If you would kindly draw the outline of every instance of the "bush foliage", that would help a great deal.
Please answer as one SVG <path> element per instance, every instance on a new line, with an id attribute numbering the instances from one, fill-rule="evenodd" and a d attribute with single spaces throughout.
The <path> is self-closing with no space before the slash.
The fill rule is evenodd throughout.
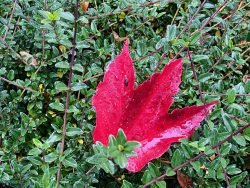
<path id="1" fill-rule="evenodd" d="M 247 128 L 216 148 L 212 147 L 241 127 L 249 124 L 250 97 L 249 60 L 249 0 L 222 1 L 202 1 L 198 0 L 180 1 L 165 0 L 155 1 L 120 0 L 114 1 L 90 0 L 88 10 L 86 2 L 79 2 L 78 11 L 77 27 L 75 27 L 75 16 L 76 1 L 58 0 L 33 0 L 1 0 L 0 5 L 0 142 L 0 183 L 5 186 L 18 187 L 56 187 L 59 165 L 61 174 L 60 183 L 61 187 L 141 187 L 153 179 L 165 173 L 170 177 L 165 180 L 159 180 L 150 187 L 179 187 L 180 182 L 192 178 L 193 187 L 244 187 L 250 186 L 248 174 L 250 129 Z M 189 105 L 199 105 L 216 100 L 220 100 L 211 114 L 207 117 L 191 139 L 176 143 L 160 158 L 155 160 L 136 175 L 123 169 L 125 162 L 106 158 L 105 149 L 100 144 L 93 147 L 92 134 L 95 124 L 95 112 L 91 104 L 91 99 L 99 82 L 107 66 L 119 52 L 125 38 L 129 38 L 131 54 L 137 74 L 136 82 L 140 83 L 155 71 L 159 70 L 173 58 L 183 57 L 185 61 L 180 91 L 175 97 L 173 108 L 180 108 Z M 175 173 L 172 169 L 202 152 L 206 155 L 191 162 L 179 170 L 186 178 Z M 61 155 L 65 105 L 68 100 L 68 111 L 64 152 Z M 70 75 L 70 62 L 73 57 L 74 63 L 69 97 L 66 101 L 67 86 Z M 74 33 L 76 31 L 76 45 L 75 54 L 72 58 L 72 52 Z M 187 58 L 189 50 L 191 61 Z"/>

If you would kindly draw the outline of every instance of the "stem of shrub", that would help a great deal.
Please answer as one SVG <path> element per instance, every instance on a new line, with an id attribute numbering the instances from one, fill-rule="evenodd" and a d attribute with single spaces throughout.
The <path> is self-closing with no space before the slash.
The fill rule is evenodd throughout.
<path id="1" fill-rule="evenodd" d="M 70 90 L 71 86 L 72 76 L 73 71 L 72 68 L 74 64 L 74 60 L 76 44 L 77 23 L 78 17 L 78 0 L 76 0 L 75 12 L 74 27 L 74 33 L 72 45 L 72 51 L 71 56 L 70 69 L 68 81 L 68 86 L 67 84 L 68 89 L 66 94 L 66 98 L 64 114 L 63 120 L 64 119 L 62 135 L 61 145 L 60 156 L 63 156 L 64 149 L 65 143 L 66 131 L 67 119 L 67 115 L 69 103 Z M 57 187 L 61 186 L 60 185 L 61 171 L 62 162 L 59 162 L 58 164 L 57 181 Z"/>
<path id="2" fill-rule="evenodd" d="M 231 139 L 235 136 L 243 131 L 247 128 L 250 127 L 250 124 L 247 124 L 241 127 L 236 131 L 232 133 L 227 137 L 212 147 L 212 149 L 215 149 Z M 200 153 L 196 156 L 190 159 L 178 166 L 173 169 L 174 172 L 175 170 L 175 172 L 188 165 L 192 162 L 195 161 L 201 157 L 205 155 L 205 154 L 206 153 L 202 152 Z M 158 181 L 167 177 L 168 177 L 165 172 L 164 174 L 160 176 L 155 178 L 149 182 L 144 185 L 143 188 L 145 188 L 154 183 Z"/>

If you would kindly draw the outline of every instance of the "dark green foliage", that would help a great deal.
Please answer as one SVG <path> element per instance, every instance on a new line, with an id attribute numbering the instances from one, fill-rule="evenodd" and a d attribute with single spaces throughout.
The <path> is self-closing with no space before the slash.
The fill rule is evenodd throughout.
<path id="1" fill-rule="evenodd" d="M 67 88 L 73 34 L 75 1 L 62 0 L 54 1 L 25 0 L 1 0 L 0 5 L 0 151 L 0 182 L 3 186 L 20 187 L 55 187 L 58 162 L 62 162 L 61 187 L 121 187 L 125 188 L 138 187 L 163 174 L 174 176 L 174 167 L 204 151 L 206 155 L 182 168 L 182 172 L 192 178 L 194 187 L 226 187 L 224 172 L 226 172 L 231 186 L 246 187 L 250 185 L 248 175 L 250 128 L 218 147 L 219 153 L 211 147 L 240 127 L 250 122 L 249 39 L 249 1 L 230 1 L 203 27 L 209 18 L 224 1 L 207 1 L 201 9 L 194 17 L 192 22 L 187 24 L 202 2 L 198 0 L 186 1 L 174 1 L 162 0 L 156 3 L 148 3 L 144 0 L 120 0 L 114 1 L 90 0 L 88 12 L 83 12 L 80 7 L 77 31 L 75 62 L 73 68 L 72 87 Z M 140 173 L 133 174 L 113 164 L 117 162 L 123 168 L 126 164 L 123 151 L 118 156 L 111 152 L 112 160 L 108 158 L 102 145 L 98 144 L 93 149 L 92 132 L 95 125 L 95 112 L 91 104 L 91 99 L 106 67 L 119 51 L 124 37 L 130 38 L 130 49 L 137 75 L 137 83 L 141 83 L 156 69 L 160 70 L 173 56 L 187 58 L 187 48 L 191 53 L 198 81 L 194 79 L 190 61 L 185 59 L 180 92 L 175 97 L 175 102 L 172 108 L 178 108 L 191 105 L 198 105 L 218 99 L 220 102 L 202 124 L 191 139 L 174 144 L 162 157 L 149 163 Z M 62 126 L 66 95 L 68 89 L 70 94 L 64 155 L 60 156 Z M 151 187 L 179 187 L 175 176 L 172 180 L 159 181 Z M 32 58 L 26 60 L 17 53 L 24 51 L 32 55 L 37 61 L 37 66 L 30 65 Z M 125 147 L 125 142 L 111 137 L 109 150 L 120 145 Z M 166 58 L 161 61 L 161 55 L 166 52 Z M 93 164 L 101 166 L 93 168 Z M 180 32 L 187 26 L 186 31 Z M 119 35 L 115 38 L 114 32 Z"/>

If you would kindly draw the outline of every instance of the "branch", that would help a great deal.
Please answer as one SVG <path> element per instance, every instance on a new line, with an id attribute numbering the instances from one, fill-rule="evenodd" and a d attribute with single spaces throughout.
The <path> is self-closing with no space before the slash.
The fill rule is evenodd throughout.
<path id="1" fill-rule="evenodd" d="M 223 166 L 222 168 L 223 172 L 226 183 L 227 184 L 227 188 L 229 188 L 230 187 L 229 178 L 227 174 L 226 170 Z M 221 154 L 218 147 L 217 146 L 216 151 L 219 157 L 221 157 Z"/>
<path id="2" fill-rule="evenodd" d="M 221 96 L 219 97 L 224 96 L 228 96 L 228 94 L 220 93 L 215 94 L 217 93 L 212 94 L 214 93 L 201 92 L 203 93 L 201 94 L 205 94 L 215 96 Z M 239 97 L 250 96 L 250 94 L 235 94 L 235 96 Z"/>
<path id="3" fill-rule="evenodd" d="M 45 45 L 45 30 L 42 30 L 42 56 L 44 60 Z M 48 0 L 44 0 L 44 11 L 46 11 L 47 1 Z"/>
<path id="4" fill-rule="evenodd" d="M 191 68 L 193 73 L 193 76 L 198 85 L 197 86 L 200 98 L 200 99 L 205 106 L 205 103 L 205 102 L 202 96 L 202 91 L 201 91 L 197 75 L 195 69 L 194 64 L 191 58 L 191 56 L 188 48 L 187 50 L 188 56 L 191 64 Z M 203 108 L 207 109 L 205 107 Z"/>
<path id="5" fill-rule="evenodd" d="M 7 23 L 7 28 L 4 35 L 3 39 L 5 40 L 6 37 L 9 29 L 10 27 L 11 22 L 13 15 L 14 14 L 17 1 L 18 0 L 14 0 L 16 1 L 14 2 L 13 6 L 9 20 L 8 25 Z"/>
<path id="6" fill-rule="evenodd" d="M 207 24 L 212 20 L 214 19 L 214 18 L 218 13 L 219 12 L 222 10 L 223 10 L 223 9 L 228 2 L 228 0 L 225 0 L 217 10 L 216 8 L 216 10 L 208 19 L 200 28 L 193 33 L 191 34 L 193 34 L 200 31 L 204 29 Z"/>
<path id="7" fill-rule="evenodd" d="M 0 41 L 10 50 L 17 56 L 17 58 L 21 60 L 24 64 L 28 65 L 19 54 L 19 53 L 16 52 L 5 40 L 5 39 L 0 36 Z"/>
<path id="8" fill-rule="evenodd" d="M 114 11 L 109 13 L 103 14 L 96 16 L 88 17 L 88 20 L 92 20 L 94 19 L 101 18 L 114 15 L 119 14 L 123 12 L 128 12 L 134 10 L 130 7 L 124 9 L 122 9 L 118 11 Z M 141 8 L 156 4 L 160 2 L 160 0 L 159 0 L 152 2 L 148 2 L 143 4 L 139 6 Z M 173 0 L 168 0 L 169 3 L 174 2 L 176 1 Z"/>
<path id="9" fill-rule="evenodd" d="M 206 2 L 206 0 L 204 0 L 200 6 L 199 6 L 197 10 L 192 16 L 189 21 L 183 29 L 178 35 L 177 38 L 179 38 L 183 32 L 184 32 L 188 29 L 194 18 L 199 12 L 203 7 Z"/>
<path id="10" fill-rule="evenodd" d="M 243 131 L 247 128 L 250 127 L 250 124 L 247 124 L 241 127 L 236 131 L 232 133 L 227 137 L 212 147 L 212 149 L 215 149 L 231 139 L 235 136 Z M 195 161 L 201 157 L 205 155 L 205 154 L 206 153 L 202 152 L 200 153 L 196 156 L 192 158 L 178 166 L 173 169 L 174 172 L 175 170 L 175 172 L 188 165 L 192 162 Z M 167 177 L 166 173 L 162 175 L 156 178 L 155 178 L 149 182 L 144 185 L 143 188 L 145 188 L 154 183 L 158 181 Z"/>
<path id="11" fill-rule="evenodd" d="M 38 93 L 38 91 L 36 91 L 30 88 L 23 86 L 20 85 L 14 82 L 2 77 L 0 77 L 0 80 L 2 80 L 8 83 L 9 84 L 13 85 L 20 88 L 24 90 L 30 91 L 36 93 Z"/>
<path id="12" fill-rule="evenodd" d="M 70 88 L 71 88 L 71 85 L 73 70 L 72 68 L 74 64 L 75 51 L 76 47 L 76 37 L 77 29 L 78 11 L 78 0 L 76 0 L 75 12 L 74 25 L 74 33 L 73 40 L 72 45 L 73 43 L 72 50 L 70 66 L 70 69 L 68 83 L 67 87 Z M 62 136 L 61 145 L 60 156 L 63 156 L 64 148 L 65 144 L 66 130 L 67 118 L 67 114 L 68 110 L 69 102 L 70 89 L 68 89 L 66 94 L 66 98 L 64 114 L 64 118 Z M 58 164 L 57 181 L 57 187 L 60 187 L 61 169 L 62 164 L 60 161 Z"/>
<path id="13" fill-rule="evenodd" d="M 215 68 L 213 67 L 217 66 L 220 62 L 225 56 L 225 54 L 226 56 L 228 51 L 226 51 L 216 62 L 216 63 L 212 65 L 212 67 L 207 71 L 210 72 Z"/>

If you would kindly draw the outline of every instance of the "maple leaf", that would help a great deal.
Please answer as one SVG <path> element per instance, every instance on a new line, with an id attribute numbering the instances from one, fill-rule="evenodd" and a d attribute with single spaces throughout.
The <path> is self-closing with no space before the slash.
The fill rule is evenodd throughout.
<path id="1" fill-rule="evenodd" d="M 166 152 L 173 142 L 177 142 L 182 138 L 190 138 L 208 112 L 218 101 L 213 102 L 202 106 L 192 106 L 174 110 L 170 113 L 167 112 L 174 101 L 173 97 L 179 90 L 179 86 L 181 82 L 182 67 L 183 63 L 182 59 L 176 59 L 167 64 L 161 72 L 154 73 L 149 79 L 141 84 L 136 88 L 134 88 L 135 76 L 133 64 L 129 51 L 128 42 L 126 41 L 122 50 L 121 54 L 117 56 L 109 66 L 104 76 L 103 81 L 99 83 L 95 94 L 92 99 L 92 103 L 96 111 L 96 126 L 93 135 L 94 142 L 100 141 L 103 145 L 108 145 L 108 141 L 109 135 L 117 135 L 118 129 L 122 128 L 126 135 L 128 141 L 137 141 L 141 143 L 141 147 L 134 149 L 138 156 L 127 159 L 129 164 L 126 168 L 130 171 L 135 172 L 139 171 L 150 161 L 159 157 Z"/>

